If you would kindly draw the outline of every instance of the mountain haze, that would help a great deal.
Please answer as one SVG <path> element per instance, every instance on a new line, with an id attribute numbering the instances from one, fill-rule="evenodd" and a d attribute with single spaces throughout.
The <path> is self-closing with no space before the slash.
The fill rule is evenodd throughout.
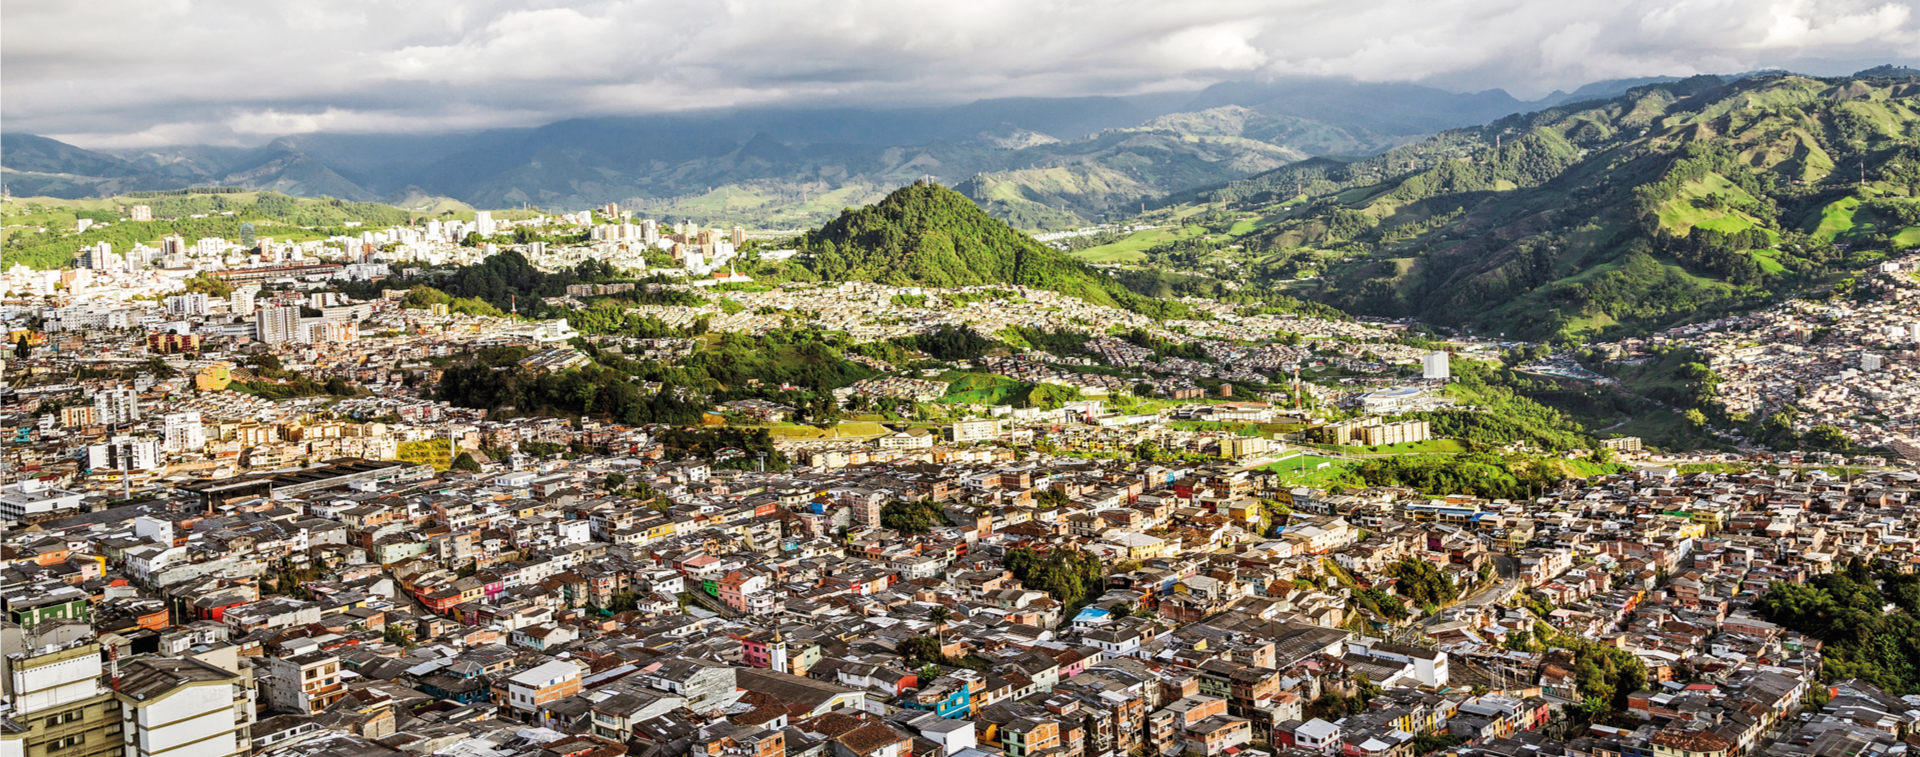
<path id="1" fill-rule="evenodd" d="M 3 164 L 14 195 L 103 196 L 131 190 L 222 184 L 363 201 L 391 197 L 410 188 L 484 208 L 531 204 L 563 211 L 614 201 L 667 217 L 799 226 L 830 219 L 842 207 L 874 201 L 893 188 L 926 177 L 958 187 L 1000 217 L 1027 228 L 1060 227 L 1122 216 L 1155 197 L 1265 171 L 1315 154 L 1373 154 L 1445 128 L 1464 126 L 1559 102 L 1566 94 L 1527 104 L 1499 91 L 1459 94 L 1413 85 L 1306 79 L 1260 84 L 1220 84 L 1201 91 L 1120 97 L 986 99 L 962 106 L 894 109 L 766 109 L 566 120 L 540 127 L 445 135 L 313 134 L 284 137 L 252 150 L 201 146 L 119 151 L 89 151 L 37 137 L 8 135 Z"/>

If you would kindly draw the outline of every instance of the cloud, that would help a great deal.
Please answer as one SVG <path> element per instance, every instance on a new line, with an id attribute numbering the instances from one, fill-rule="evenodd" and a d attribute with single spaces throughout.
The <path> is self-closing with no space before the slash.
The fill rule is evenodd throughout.
<path id="1" fill-rule="evenodd" d="M 1306 75 L 1425 83 L 1470 91 L 1502 86 L 1525 98 L 1605 78 L 1741 71 L 1772 66 L 1841 74 L 1856 62 L 1905 61 L 1920 55 L 1920 29 L 1911 0 L 1683 0 L 1570 3 L 1559 0 L 992 0 L 416 0 L 88 0 L 8 0 L 0 26 L 0 125 L 8 130 L 70 136 L 92 145 L 158 144 L 163 140 L 240 144 L 307 131 L 439 131 L 522 125 L 575 116 L 759 105 L 903 105 L 960 102 L 983 97 L 1117 94 L 1188 89 L 1219 81 Z"/>

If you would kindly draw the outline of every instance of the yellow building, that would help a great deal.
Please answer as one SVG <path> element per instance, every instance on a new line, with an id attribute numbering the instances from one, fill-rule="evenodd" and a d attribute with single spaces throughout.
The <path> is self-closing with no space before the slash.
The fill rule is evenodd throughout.
<path id="1" fill-rule="evenodd" d="M 223 362 L 216 362 L 205 367 L 194 379 L 196 389 L 200 391 L 221 391 L 227 389 L 232 380 L 230 364 Z"/>

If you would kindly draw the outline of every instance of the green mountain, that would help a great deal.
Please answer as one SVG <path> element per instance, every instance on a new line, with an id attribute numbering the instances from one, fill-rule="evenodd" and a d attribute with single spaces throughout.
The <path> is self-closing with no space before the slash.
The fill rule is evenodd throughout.
<path id="1" fill-rule="evenodd" d="M 1763 304 L 1788 292 L 1821 286 L 1896 249 L 1920 246 L 1920 111 L 1920 82 L 1905 78 L 1822 79 L 1780 74 L 1731 81 L 1708 76 L 1638 87 L 1615 99 L 1583 102 L 1455 130 L 1360 161 L 1318 158 L 1168 199 L 1146 216 L 1202 225 L 1183 238 L 1145 250 L 1148 267 L 1196 270 L 1219 279 L 1288 284 L 1287 291 L 1361 314 L 1419 317 L 1427 322 L 1541 338 L 1578 338 L 1638 332 Z"/>
<path id="2" fill-rule="evenodd" d="M 1166 315 L 1168 304 L 1140 296 L 1090 266 L 1043 245 L 988 214 L 963 194 L 925 180 L 899 189 L 872 206 L 849 210 L 801 238 L 800 247 L 811 254 L 810 268 L 824 279 L 870 281 L 901 286 L 955 287 L 997 284 L 1012 284 L 1060 292 L 1093 302 Z"/>

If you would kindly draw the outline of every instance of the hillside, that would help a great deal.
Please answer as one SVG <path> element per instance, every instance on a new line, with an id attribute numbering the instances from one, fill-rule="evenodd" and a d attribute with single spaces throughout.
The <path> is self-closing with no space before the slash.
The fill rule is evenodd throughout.
<path id="1" fill-rule="evenodd" d="M 348 221 L 378 226 L 406 223 L 415 213 L 378 203 L 354 203 L 336 199 L 297 198 L 274 192 L 213 192 L 155 191 L 143 196 L 117 196 L 109 198 L 63 201 L 44 198 L 15 198 L 0 206 L 6 228 L 0 250 L 6 266 L 22 264 L 32 268 L 56 268 L 71 265 L 78 247 L 106 242 L 122 253 L 139 243 L 151 243 L 173 234 L 191 240 L 206 237 L 240 238 L 240 224 L 253 222 L 259 236 L 288 241 L 302 241 L 349 233 Z M 125 220 L 132 205 L 148 205 L 155 220 L 139 222 Z M 96 224 L 84 232 L 75 232 L 77 219 L 93 220 Z"/>
<path id="2" fill-rule="evenodd" d="M 849 210 L 801 239 L 801 247 L 811 254 L 810 268 L 827 280 L 863 280 L 902 286 L 956 287 L 993 284 L 1013 284 L 1060 292 L 1096 303 L 1156 312 L 1164 309 L 1164 303 L 1137 296 L 1088 265 L 1042 245 L 984 212 L 965 195 L 931 182 L 918 182 L 898 190 L 872 206 Z"/>
<path id="3" fill-rule="evenodd" d="M 1414 85 L 1299 79 L 1268 83 L 1226 83 L 1200 91 L 1120 97 L 1019 98 L 986 100 L 952 107 L 735 110 L 665 115 L 572 119 L 534 128 L 437 135 L 379 134 L 313 134 L 284 137 L 254 149 L 196 146 L 93 152 L 39 137 L 9 135 L 0 162 L 14 196 L 101 197 L 128 191 L 219 184 L 360 201 L 396 196 L 409 188 L 481 207 L 535 206 L 568 211 L 614 201 L 656 217 L 794 228 L 824 223 L 846 206 L 873 202 L 895 187 L 926 177 L 957 187 L 994 214 L 1024 228 L 1055 228 L 1126 216 L 1158 196 L 1253 175 L 1315 154 L 1373 154 L 1436 132 L 1620 88 L 1605 82 L 1528 104 L 1499 91 L 1463 94 Z"/>
<path id="4" fill-rule="evenodd" d="M 1638 332 L 1760 304 L 1788 292 L 1813 288 L 1869 263 L 1889 248 L 1920 245 L 1920 151 L 1906 144 L 1920 129 L 1920 84 L 1909 78 L 1767 76 L 1729 82 L 1707 76 L 1638 87 L 1615 99 L 1576 103 L 1440 134 L 1363 160 L 1314 159 L 1166 199 L 1147 219 L 1176 219 L 1192 230 L 1131 257 L 1152 268 L 1180 270 L 1219 280 L 1267 283 L 1359 314 L 1416 317 L 1432 323 L 1537 338 L 1577 338 Z M 1082 251 L 1095 260 L 1122 245 Z"/>

